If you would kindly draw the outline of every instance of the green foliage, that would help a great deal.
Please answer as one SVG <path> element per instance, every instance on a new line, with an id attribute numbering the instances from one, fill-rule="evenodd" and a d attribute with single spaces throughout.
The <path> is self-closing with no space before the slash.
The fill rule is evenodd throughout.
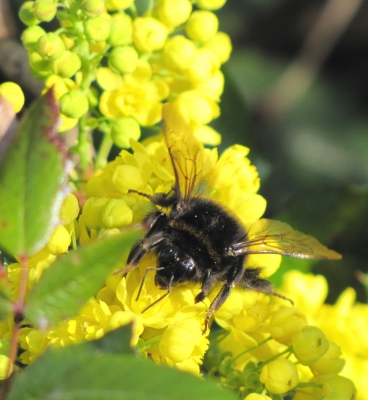
<path id="1" fill-rule="evenodd" d="M 46 398 L 75 400 L 83 398 L 88 399 L 104 400 L 108 398 L 127 399 L 138 399 L 149 398 L 155 400 L 184 400 L 190 398 L 220 400 L 234 400 L 238 397 L 230 391 L 222 390 L 213 382 L 201 380 L 190 374 L 185 374 L 170 368 L 156 365 L 148 360 L 138 358 L 128 351 L 129 329 L 125 327 L 107 335 L 101 340 L 72 346 L 62 349 L 49 348 L 31 367 L 14 378 L 8 400 L 33 400 Z M 119 344 L 118 337 L 123 344 Z"/>
<path id="2" fill-rule="evenodd" d="M 0 246 L 11 254 L 20 256 L 24 254 L 31 255 L 43 247 L 58 223 L 58 215 L 65 192 L 66 179 L 65 166 L 65 155 L 62 150 L 60 141 L 55 136 L 58 114 L 57 108 L 53 93 L 50 91 L 33 105 L 22 120 L 10 145 L 0 164 Z"/>
<path id="3" fill-rule="evenodd" d="M 36 325 L 40 323 L 55 324 L 64 318 L 73 316 L 88 299 L 96 293 L 103 283 L 106 276 L 120 262 L 127 251 L 137 240 L 141 232 L 129 232 L 118 236 L 103 239 L 89 246 L 81 247 L 58 259 L 49 269 L 44 272 L 40 281 L 28 298 L 26 316 L 30 321 Z"/>

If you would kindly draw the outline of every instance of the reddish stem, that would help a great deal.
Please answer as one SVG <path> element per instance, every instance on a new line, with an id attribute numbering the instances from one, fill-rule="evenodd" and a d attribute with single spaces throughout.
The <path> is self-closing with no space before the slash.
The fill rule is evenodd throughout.
<path id="1" fill-rule="evenodd" d="M 17 298 L 13 304 L 13 318 L 14 322 L 11 339 L 9 354 L 9 362 L 7 368 L 6 374 L 7 378 L 5 379 L 4 384 L 2 388 L 0 396 L 0 400 L 5 400 L 7 394 L 9 389 L 10 381 L 10 373 L 12 366 L 15 362 L 17 354 L 19 337 L 21 322 L 22 321 L 25 307 L 26 290 L 27 286 L 28 269 L 28 265 L 27 263 L 28 259 L 26 255 L 21 255 L 20 258 L 21 272 L 19 284 L 19 289 Z"/>

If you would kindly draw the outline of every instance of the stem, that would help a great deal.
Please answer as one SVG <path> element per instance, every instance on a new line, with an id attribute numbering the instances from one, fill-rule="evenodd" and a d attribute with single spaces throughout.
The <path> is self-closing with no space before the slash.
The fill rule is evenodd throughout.
<path id="1" fill-rule="evenodd" d="M 266 365 L 276 359 L 283 355 L 288 353 L 292 351 L 292 346 L 291 346 L 287 348 L 287 349 L 282 352 L 277 354 L 266 361 L 260 364 L 257 368 L 257 370 L 259 370 L 263 368 Z"/>
<path id="2" fill-rule="evenodd" d="M 105 133 L 96 157 L 95 168 L 97 170 L 105 166 L 107 162 L 107 159 L 113 145 L 113 142 L 109 134 Z"/>
<path id="3" fill-rule="evenodd" d="M 75 220 L 73 223 L 72 238 L 71 236 L 72 240 L 72 244 L 73 250 L 76 250 L 77 249 L 76 234 L 76 230 L 75 226 L 76 222 Z"/>
<path id="4" fill-rule="evenodd" d="M 242 352 L 232 359 L 232 363 L 233 363 L 238 359 L 244 355 L 260 347 L 267 342 L 273 338 L 271 336 L 262 341 L 256 346 L 254 346 Z"/>
<path id="5" fill-rule="evenodd" d="M 151 16 L 153 7 L 153 0 L 149 0 L 149 4 L 148 2 L 147 8 L 144 14 L 144 16 Z"/>

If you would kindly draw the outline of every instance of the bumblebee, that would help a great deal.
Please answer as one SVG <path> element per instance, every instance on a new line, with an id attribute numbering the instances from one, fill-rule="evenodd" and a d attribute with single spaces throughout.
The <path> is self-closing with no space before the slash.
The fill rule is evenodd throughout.
<path id="1" fill-rule="evenodd" d="M 207 330 L 209 321 L 213 313 L 218 310 L 228 297 L 233 287 L 239 287 L 281 297 L 292 302 L 277 292 L 269 281 L 260 277 L 261 268 L 244 268 L 249 254 L 278 254 L 302 258 L 331 259 L 341 259 L 341 254 L 327 248 L 314 238 L 294 230 L 288 225 L 279 221 L 262 219 L 256 222 L 251 231 L 247 231 L 238 219 L 222 206 L 196 191 L 202 179 L 203 172 L 198 165 L 203 165 L 204 155 L 203 147 L 194 137 L 192 131 L 172 105 L 168 103 L 163 106 L 163 132 L 171 161 L 175 178 L 175 185 L 171 192 L 151 195 L 133 190 L 129 191 L 145 197 L 159 208 L 149 214 L 143 224 L 147 230 L 145 236 L 132 249 L 128 257 L 125 275 L 138 265 L 147 252 L 154 251 L 157 256 L 157 265 L 146 269 L 137 296 L 138 300 L 148 272 L 155 271 L 155 284 L 167 292 L 141 312 L 146 311 L 170 294 L 174 286 L 190 281 L 200 283 L 201 291 L 195 298 L 196 303 L 203 301 L 216 284 L 222 284 L 220 291 L 212 302 L 205 317 L 203 333 Z"/>

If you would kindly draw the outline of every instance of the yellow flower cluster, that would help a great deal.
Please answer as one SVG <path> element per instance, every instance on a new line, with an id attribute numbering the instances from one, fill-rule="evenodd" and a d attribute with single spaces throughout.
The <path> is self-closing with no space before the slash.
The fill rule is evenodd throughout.
<path id="1" fill-rule="evenodd" d="M 267 397 L 258 397 L 264 388 L 271 394 L 278 394 L 293 393 L 296 400 L 307 400 L 312 393 L 317 396 L 340 395 L 342 399 L 353 399 L 356 395 L 356 390 L 351 380 L 339 375 L 346 362 L 341 358 L 342 352 L 335 342 L 330 342 L 314 321 L 309 325 L 305 314 L 296 308 L 287 306 L 278 299 L 268 297 L 260 293 L 244 291 L 234 288 L 225 304 L 215 314 L 215 321 L 229 333 L 218 344 L 222 354 L 231 354 L 215 362 L 209 357 L 206 367 L 220 375 L 225 386 L 238 389 L 250 399 L 266 399 Z"/>
<path id="2" fill-rule="evenodd" d="M 325 277 L 312 275 L 305 275 L 297 271 L 291 271 L 284 276 L 283 293 L 293 298 L 297 307 L 307 316 L 310 323 L 322 329 L 330 343 L 330 348 L 324 357 L 315 364 L 315 371 L 322 376 L 335 373 L 341 368 L 342 362 L 340 358 L 342 353 L 346 362 L 341 375 L 353 380 L 357 388 L 357 400 L 368 400 L 367 387 L 368 365 L 368 339 L 366 333 L 368 329 L 368 305 L 355 303 L 355 293 L 353 289 L 349 288 L 342 293 L 334 305 L 323 304 L 329 290 Z M 306 395 L 299 400 L 306 400 L 311 397 Z"/>
<path id="3" fill-rule="evenodd" d="M 148 266 L 156 265 L 154 256 L 148 255 L 141 263 L 139 267 L 129 273 L 126 278 L 119 275 L 111 275 L 95 298 L 90 300 L 83 308 L 78 316 L 45 333 L 31 328 L 23 328 L 21 335 L 21 344 L 25 351 L 21 356 L 23 363 L 29 363 L 41 353 L 48 344 L 64 345 L 101 337 L 106 332 L 134 320 L 134 335 L 132 342 L 154 361 L 199 374 L 199 366 L 208 346 L 208 338 L 202 334 L 204 319 L 211 299 L 195 304 L 195 297 L 200 291 L 199 285 L 188 284 L 175 287 L 170 295 L 163 301 L 143 313 L 144 309 L 162 295 L 162 291 L 154 284 L 154 273 L 148 275 L 138 300 L 136 299 L 142 277 Z M 170 191 L 174 184 L 174 174 L 166 145 L 162 137 L 157 137 L 144 144 L 131 141 L 134 154 L 122 150 L 118 158 L 96 173 L 87 183 L 88 197 L 78 221 L 79 240 L 83 244 L 101 236 L 117 234 L 120 228 L 143 219 L 153 209 L 149 199 L 133 194 L 128 194 L 128 190 L 132 188 L 151 194 Z M 246 157 L 249 150 L 241 146 L 232 146 L 218 158 L 217 149 L 204 150 L 207 155 L 206 168 L 203 167 L 204 179 L 207 184 L 206 194 L 234 210 L 244 201 L 248 205 L 243 209 L 239 207 L 238 214 L 245 224 L 260 218 L 266 206 L 265 200 L 256 193 L 259 187 L 259 180 L 257 172 Z M 277 256 L 269 267 L 271 272 L 280 264 Z"/>
<path id="4" fill-rule="evenodd" d="M 36 75 L 45 79 L 47 88 L 57 83 L 57 96 L 60 100 L 62 121 L 61 131 L 69 129 L 85 116 L 89 109 L 94 111 L 94 122 L 86 125 L 97 127 L 103 132 L 108 134 L 118 147 L 129 147 L 129 137 L 138 140 L 141 126 L 152 126 L 161 120 L 162 100 L 166 99 L 175 102 L 198 136 L 207 143 L 218 144 L 221 136 L 206 124 L 220 114 L 218 103 L 223 90 L 224 79 L 219 67 L 230 58 L 231 42 L 228 35 L 218 30 L 218 20 L 213 11 L 221 7 L 226 1 L 197 1 L 194 10 L 191 0 L 164 0 L 150 2 L 143 15 L 138 15 L 133 1 L 103 0 L 83 0 L 80 8 L 74 6 L 75 0 L 70 1 L 62 0 L 63 10 L 56 13 L 56 3 L 45 0 L 23 2 L 19 17 L 29 27 L 23 32 L 22 40 L 29 53 L 31 67 Z M 40 22 L 49 21 L 55 17 L 60 19 L 62 27 L 56 32 L 47 33 L 39 26 Z M 134 129 L 126 129 L 126 124 L 134 125 Z M 92 87 L 94 80 L 99 84 Z"/>
<path id="5" fill-rule="evenodd" d="M 231 354 L 230 361 L 225 356 L 219 369 L 224 385 L 241 390 L 245 396 L 264 396 L 257 394 L 260 389 L 276 394 L 293 393 L 300 398 L 308 388 L 299 389 L 299 385 L 317 383 L 319 392 L 323 394 L 336 393 L 342 387 L 349 396 L 342 399 L 354 398 L 355 389 L 351 381 L 338 375 L 344 365 L 339 348 L 328 341 L 322 331 L 316 327 L 308 325 L 305 315 L 299 310 L 260 293 L 234 288 L 225 304 L 215 313 L 215 321 L 228 332 L 218 345 L 221 354 Z M 220 288 L 215 288 L 203 302 L 195 304 L 195 297 L 200 291 L 200 286 L 189 283 L 175 287 L 168 297 L 143 313 L 144 309 L 163 295 L 162 290 L 155 285 L 153 273 L 149 273 L 138 299 L 137 297 L 141 282 L 147 268 L 156 264 L 155 256 L 149 253 L 138 266 L 125 277 L 113 274 L 108 277 L 105 285 L 94 298 L 89 300 L 77 316 L 55 327 L 43 332 L 33 328 L 23 328 L 21 332 L 22 362 L 29 363 L 39 356 L 48 345 L 62 346 L 102 337 L 106 332 L 133 321 L 132 344 L 136 346 L 148 357 L 158 363 L 167 364 L 176 368 L 198 374 L 209 343 L 207 336 L 202 334 L 203 322 L 209 306 Z M 88 197 L 78 221 L 79 240 L 84 244 L 101 236 L 118 234 L 120 228 L 143 219 L 154 208 L 149 200 L 135 194 L 127 194 L 130 187 L 149 194 L 170 191 L 174 183 L 174 175 L 168 151 L 163 139 L 159 136 L 142 144 L 130 140 L 134 154 L 122 150 L 118 158 L 96 173 L 87 183 Z M 236 210 L 243 223 L 248 225 L 260 218 L 265 208 L 265 200 L 256 193 L 259 187 L 258 173 L 246 157 L 248 150 L 241 146 L 232 146 L 219 157 L 216 149 L 203 149 L 207 157 L 198 159 L 206 186 L 203 194 L 227 206 L 230 212 Z M 272 273 L 279 265 L 280 257 L 262 255 L 266 275 Z M 247 267 L 259 262 L 249 257 Z M 238 204 L 247 203 L 243 210 Z"/>

